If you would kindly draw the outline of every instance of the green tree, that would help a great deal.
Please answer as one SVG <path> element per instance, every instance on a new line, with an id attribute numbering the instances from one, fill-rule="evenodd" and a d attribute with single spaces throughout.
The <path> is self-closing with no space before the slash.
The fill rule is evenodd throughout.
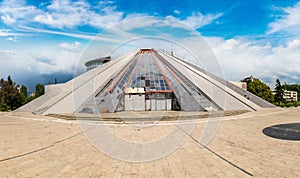
<path id="1" fill-rule="evenodd" d="M 4 86 L 6 81 L 3 79 L 1 79 L 0 82 L 0 111 L 5 111 L 9 110 L 9 106 L 7 105 L 6 100 L 4 95 L 3 86 Z"/>
<path id="2" fill-rule="evenodd" d="M 44 94 L 45 90 L 44 87 L 45 86 L 41 84 L 37 84 L 36 86 L 36 90 L 35 95 L 36 98 Z"/>
<path id="3" fill-rule="evenodd" d="M 19 91 L 18 85 L 15 84 L 9 75 L 6 81 L 2 79 L 1 78 L 0 85 L 1 88 L 0 93 L 0 106 L 2 111 L 13 110 L 21 106 L 22 104 L 22 99 L 21 95 Z"/>
<path id="4" fill-rule="evenodd" d="M 283 101 L 283 93 L 284 91 L 279 79 L 276 80 L 275 89 L 275 93 L 276 91 L 275 98 L 275 102 L 278 102 L 279 103 Z"/>
<path id="5" fill-rule="evenodd" d="M 11 76 L 8 76 L 7 82 L 11 85 L 13 84 L 13 82 L 11 78 Z"/>
<path id="6" fill-rule="evenodd" d="M 20 89 L 21 99 L 22 97 L 22 104 L 25 104 L 26 103 L 27 95 L 27 87 L 24 85 L 22 85 Z"/>
<path id="7" fill-rule="evenodd" d="M 26 99 L 25 103 L 27 103 L 35 99 L 35 96 L 28 96 Z"/>
<path id="8" fill-rule="evenodd" d="M 22 85 L 20 89 L 20 91 L 21 95 L 25 97 L 26 99 L 27 95 L 27 87 L 24 85 Z"/>
<path id="9" fill-rule="evenodd" d="M 260 80 L 252 77 L 252 75 L 249 79 L 249 77 L 242 80 L 243 82 L 247 82 L 247 90 L 252 93 L 256 95 L 269 102 L 274 102 L 274 96 L 269 86 L 268 86 Z"/>

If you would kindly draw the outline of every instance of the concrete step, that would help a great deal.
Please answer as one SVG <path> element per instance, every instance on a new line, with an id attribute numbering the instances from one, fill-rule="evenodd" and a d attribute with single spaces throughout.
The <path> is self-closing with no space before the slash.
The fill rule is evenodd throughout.
<path id="1" fill-rule="evenodd" d="M 130 112 L 108 113 L 96 114 L 78 113 L 74 114 L 74 113 L 48 114 L 45 116 L 56 118 L 67 120 L 73 120 L 100 121 L 112 123 L 122 123 L 139 122 L 143 121 L 147 122 L 166 121 L 172 121 L 189 120 L 220 117 L 233 116 L 243 114 L 250 111 L 242 110 L 233 110 L 231 111 L 222 111 L 200 112 L 194 112 L 172 111 L 157 111 L 153 112 L 153 111 Z"/>

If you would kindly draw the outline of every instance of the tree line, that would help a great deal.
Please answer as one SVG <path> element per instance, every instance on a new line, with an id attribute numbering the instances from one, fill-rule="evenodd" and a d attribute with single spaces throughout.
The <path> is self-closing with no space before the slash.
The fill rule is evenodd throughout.
<path id="1" fill-rule="evenodd" d="M 10 76 L 8 76 L 7 80 L 1 79 L 0 82 L 0 111 L 10 111 L 14 110 L 27 103 L 40 96 L 44 94 L 45 90 L 44 85 L 40 84 L 37 84 L 36 87 L 35 96 L 28 96 L 27 86 L 23 85 L 21 87 L 12 80 Z"/>
<path id="2" fill-rule="evenodd" d="M 247 84 L 247 91 L 248 91 L 262 98 L 267 101 L 272 103 L 278 106 L 283 106 L 281 107 L 287 106 L 287 107 L 300 105 L 300 103 L 298 102 L 290 102 L 286 101 L 283 97 L 284 93 L 284 90 L 293 91 L 299 92 L 298 93 L 298 99 L 299 97 L 300 89 L 300 85 L 298 84 L 290 84 L 292 85 L 286 84 L 286 83 L 282 85 L 279 79 L 276 79 L 274 95 L 273 93 L 270 88 L 270 87 L 265 84 L 265 83 L 258 79 L 252 77 L 252 76 L 246 78 L 240 81 L 248 83 Z"/>

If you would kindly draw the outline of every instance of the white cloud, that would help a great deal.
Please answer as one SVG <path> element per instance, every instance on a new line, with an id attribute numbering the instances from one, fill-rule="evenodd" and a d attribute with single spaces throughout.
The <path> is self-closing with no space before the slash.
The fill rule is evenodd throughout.
<path id="1" fill-rule="evenodd" d="M 40 9 L 39 11 L 35 6 L 27 6 L 25 0 L 4 0 L 0 5 L 0 9 L 1 19 L 5 24 L 9 25 L 13 25 L 17 23 L 24 23 L 28 21 L 28 19 L 31 19 L 36 15 L 40 13 Z"/>
<path id="2" fill-rule="evenodd" d="M 89 25 L 98 28 L 106 28 L 116 24 L 120 22 L 123 18 L 124 13 L 117 11 L 112 1 L 100 1 L 98 7 L 91 7 L 87 1 L 54 0 L 46 7 L 46 10 L 39 9 L 35 6 L 27 5 L 25 0 L 4 0 L 0 5 L 0 16 L 2 21 L 7 25 L 29 26 L 33 23 L 37 23 L 44 24 L 51 27 L 60 29 L 67 28 L 73 28 L 84 25 Z"/>
<path id="3" fill-rule="evenodd" d="M 0 56 L 3 57 L 7 57 L 12 55 L 16 55 L 18 53 L 16 51 L 12 50 L 0 50 Z"/>
<path id="4" fill-rule="evenodd" d="M 102 28 L 107 28 L 116 24 L 120 22 L 123 18 L 123 12 L 116 11 L 116 7 L 110 4 L 113 3 L 107 2 L 98 2 L 101 7 L 98 12 L 93 11 L 89 3 L 82 1 L 58 0 L 54 0 L 47 8 L 48 12 L 44 12 L 38 15 L 34 19 L 34 21 L 53 27 L 62 29 L 63 28 L 72 28 L 83 25 L 89 25 L 94 27 L 104 29 Z"/>
<path id="5" fill-rule="evenodd" d="M 185 19 L 181 21 L 184 24 L 194 29 L 197 29 L 202 27 L 206 25 L 211 23 L 214 20 L 222 16 L 222 13 L 215 14 L 211 14 L 203 15 L 203 14 L 199 12 L 195 13 L 195 12 L 190 16 L 189 16 Z"/>
<path id="6" fill-rule="evenodd" d="M 119 23 L 123 20 L 123 12 L 114 11 L 116 7 L 112 6 L 110 6 L 102 9 L 102 14 L 94 13 L 96 12 L 91 12 L 88 14 L 89 18 L 88 18 L 86 23 L 94 27 L 101 28 L 103 29 L 111 27 Z"/>
<path id="7" fill-rule="evenodd" d="M 40 74 L 49 74 L 59 72 L 68 73 L 72 73 L 74 72 L 76 68 L 81 55 L 76 51 L 77 52 L 66 50 L 55 51 L 49 50 L 43 50 L 42 52 L 31 55 L 31 57 L 33 61 L 29 65 L 32 71 L 36 71 Z"/>
<path id="8" fill-rule="evenodd" d="M 270 29 L 268 33 L 274 33 L 280 31 L 285 31 L 299 34 L 300 30 L 300 2 L 294 5 L 296 6 L 284 8 L 281 10 L 285 13 L 281 17 L 277 19 L 273 22 L 269 24 L 269 27 Z"/>
<path id="9" fill-rule="evenodd" d="M 169 27 L 178 28 L 184 29 L 189 31 L 193 28 L 199 28 L 210 23 L 216 18 L 220 16 L 221 16 L 221 14 L 215 15 L 202 15 L 202 18 L 200 19 L 195 18 L 195 21 L 193 21 L 196 13 L 193 14 L 194 15 L 188 16 L 185 20 L 181 20 L 173 16 L 167 16 L 163 18 L 159 18 L 151 16 L 147 16 L 143 14 L 132 15 L 127 16 L 119 23 L 115 26 L 113 26 L 109 28 L 109 32 L 111 35 L 112 33 L 111 38 L 116 38 L 122 40 L 124 39 L 127 40 L 138 37 L 143 36 L 142 34 L 138 34 L 138 30 L 142 29 L 145 30 L 155 31 L 160 30 L 160 34 L 164 34 L 163 33 L 170 35 L 174 33 L 169 31 Z M 133 29 L 137 30 L 136 34 L 129 32 Z M 167 27 L 167 31 L 163 28 L 160 27 Z M 195 24 L 192 24 L 192 20 L 193 22 Z"/>
<path id="10" fill-rule="evenodd" d="M 1 67 L 0 74 L 1 77 L 5 77 L 9 75 L 16 76 L 17 76 L 18 73 L 21 73 L 21 75 L 27 72 L 28 70 L 27 71 L 28 66 L 32 66 L 33 63 L 29 55 L 21 52 L 19 51 L 17 52 L 13 50 L 9 49 L 3 49 L 5 50 L 0 50 L 0 63 Z"/>
<path id="11" fill-rule="evenodd" d="M 106 0 L 104 1 L 99 1 L 99 3 L 97 4 L 102 5 L 113 4 L 114 2 L 115 1 Z"/>
<path id="12" fill-rule="evenodd" d="M 66 50 L 58 50 L 54 48 L 48 47 L 38 47 L 31 51 L 20 51 L 16 52 L 12 50 L 0 50 L 0 56 L 1 70 L 0 72 L 1 76 L 14 75 L 12 76 L 19 75 L 23 75 L 27 73 L 35 73 L 36 75 L 45 74 L 49 74 L 57 72 L 68 73 L 73 73 L 76 68 L 81 55 L 77 52 Z"/>
<path id="13" fill-rule="evenodd" d="M 84 18 L 88 16 L 89 8 L 89 4 L 83 1 L 79 1 L 75 2 L 68 0 L 55 0 L 51 2 L 51 3 L 47 8 L 48 11 L 35 16 L 34 21 L 51 26 L 51 27 L 60 28 L 71 28 L 84 24 L 85 20 L 86 19 Z"/>
<path id="14" fill-rule="evenodd" d="M 271 81 L 268 82 L 274 82 L 278 78 L 285 78 L 296 79 L 300 80 L 300 62 L 299 58 L 300 54 L 300 40 L 296 39 L 288 42 L 284 45 L 278 46 L 271 46 L 270 44 L 264 45 L 254 44 L 249 42 L 245 42 L 234 39 L 225 40 L 220 38 L 207 38 L 207 40 L 212 47 L 213 50 L 218 59 L 226 78 L 232 80 L 240 80 L 244 78 L 242 77 L 253 75 L 254 77 L 263 78 Z"/>
<path id="15" fill-rule="evenodd" d="M 8 41 L 14 41 L 14 42 L 18 41 L 16 36 L 12 37 L 7 38 Z"/>
<path id="16" fill-rule="evenodd" d="M 222 13 L 214 14 L 207 14 L 205 15 L 200 12 L 193 12 L 191 16 L 187 16 L 185 19 L 180 19 L 172 16 L 168 16 L 167 15 L 166 20 L 171 21 L 176 21 L 181 23 L 193 29 L 198 29 L 213 22 L 216 19 L 222 16 L 223 15 Z"/>
<path id="17" fill-rule="evenodd" d="M 45 74 L 60 73 L 66 73 L 73 74 L 80 60 L 81 56 L 81 52 L 83 49 L 83 45 L 80 43 L 75 41 L 71 43 L 62 43 L 55 45 L 50 45 L 46 42 L 42 42 L 37 45 L 27 48 L 20 44 L 16 50 L 10 49 L 15 47 L 11 46 L 7 49 L 0 49 L 0 64 L 1 68 L 0 72 L 0 76 L 6 76 L 10 75 L 15 76 L 18 78 L 25 75 L 33 75 L 33 74 L 37 76 Z"/>
<path id="18" fill-rule="evenodd" d="M 25 0 L 15 0 L 11 2 L 7 0 L 0 4 L 0 14 L 3 22 L 8 25 L 29 26 L 33 23 L 37 23 L 44 24 L 51 27 L 60 29 L 69 28 L 75 28 L 79 26 L 88 25 L 97 28 L 104 29 L 109 28 L 125 20 L 147 14 L 129 14 L 125 16 L 123 12 L 117 10 L 116 7 L 112 1 L 99 1 L 98 6 L 91 7 L 91 5 L 86 1 L 57 0 L 53 0 L 46 8 L 45 10 L 40 9 L 35 6 L 27 5 Z M 172 21 L 176 20 L 192 28 L 197 29 L 210 23 L 221 16 L 221 13 L 215 14 L 207 14 L 205 15 L 199 12 L 193 12 L 191 16 L 186 17 L 185 19 L 181 19 L 171 16 L 165 17 L 163 24 L 167 24 L 172 25 Z M 152 24 L 144 20 L 143 24 L 151 25 Z M 180 11 L 176 10 L 175 9 L 174 14 L 180 14 Z"/>
<path id="19" fill-rule="evenodd" d="M 174 10 L 174 13 L 178 15 L 178 14 L 182 13 L 178 10 Z"/>
<path id="20" fill-rule="evenodd" d="M 83 39 L 90 40 L 94 40 L 108 42 L 116 42 L 120 41 L 118 39 L 114 39 L 110 37 L 98 36 L 96 35 L 98 34 L 91 34 L 75 33 L 65 32 L 53 30 L 49 30 L 36 28 L 27 27 L 23 26 L 18 29 L 19 31 L 29 33 L 27 32 L 38 33 L 45 33 L 59 35 L 71 37 Z"/>
<path id="21" fill-rule="evenodd" d="M 54 0 L 48 5 L 44 11 L 40 10 L 33 6 L 26 5 L 25 1 L 17 1 L 10 3 L 7 1 L 1 2 L 0 13 L 1 18 L 6 25 L 19 24 L 18 28 L 27 32 L 46 33 L 73 37 L 110 43 L 106 52 L 115 47 L 114 44 L 119 44 L 131 39 L 142 37 L 138 34 L 129 33 L 130 30 L 135 29 L 149 27 L 150 30 L 155 30 L 155 27 L 174 27 L 185 28 L 182 24 L 194 29 L 197 29 L 211 23 L 222 15 L 222 13 L 214 14 L 203 14 L 199 12 L 194 12 L 189 16 L 183 19 L 180 19 L 173 16 L 169 16 L 159 19 L 152 16 L 143 16 L 146 14 L 130 14 L 125 17 L 123 12 L 117 11 L 112 2 L 101 1 L 98 5 L 102 7 L 97 12 L 85 1 Z M 300 39 L 292 40 L 282 46 L 260 45 L 235 39 L 223 40 L 225 39 L 214 37 L 216 38 L 206 38 L 211 46 L 221 65 L 226 77 L 231 80 L 239 80 L 248 75 L 252 75 L 259 78 L 263 77 L 276 78 L 280 76 L 298 77 L 290 75 L 300 71 Z M 41 74 L 57 72 L 72 72 L 77 65 L 80 57 L 79 53 L 82 46 L 78 41 L 71 43 L 61 43 L 51 49 L 44 49 L 36 50 L 30 54 L 25 52 L 21 53 L 17 53 L 11 50 L 0 50 L 0 55 L 8 59 L 5 63 L 1 59 L 1 66 L 7 66 L 7 71 L 11 66 L 15 66 L 16 71 L 23 70 L 20 66 L 26 66 L 28 70 L 35 71 Z M 44 24 L 56 28 L 75 28 L 82 25 L 89 25 L 98 28 L 107 28 L 111 27 L 108 33 L 95 38 L 95 34 L 85 34 L 70 32 L 32 28 L 25 24 L 27 21 Z M 281 18 L 270 24 L 271 32 L 284 30 L 300 26 L 299 14 L 300 10 L 300 3 L 292 7 L 284 9 L 287 14 Z M 122 52 L 139 46 L 162 48 L 169 45 L 171 42 L 165 41 L 161 38 L 162 41 L 142 39 L 139 41 L 132 41 L 130 45 L 124 45 L 120 47 Z M 5 29 L 0 29 L 0 36 L 5 37 L 9 40 L 15 40 L 17 35 Z M 177 42 L 183 44 L 187 49 L 192 48 L 194 44 L 198 42 L 188 38 L 184 39 L 178 39 Z M 180 50 L 179 47 L 174 46 L 174 50 Z M 178 14 L 181 12 L 175 10 L 173 13 Z M 183 53 L 178 54 L 182 56 L 187 56 Z M 97 57 L 98 53 L 93 57 Z"/>
<path id="22" fill-rule="evenodd" d="M 0 28 L 0 37 L 6 37 L 11 35 L 12 34 L 8 31 L 10 30 L 1 30 Z"/>
<path id="23" fill-rule="evenodd" d="M 61 43 L 60 42 L 59 47 L 65 50 L 75 52 L 79 52 L 80 42 L 76 42 L 72 43 Z"/>
<path id="24" fill-rule="evenodd" d="M 12 41 L 16 42 L 17 40 L 20 36 L 25 36 L 30 34 L 24 34 L 11 32 L 10 30 L 6 29 L 0 29 L 0 37 L 7 37 L 6 40 L 11 41 Z"/>

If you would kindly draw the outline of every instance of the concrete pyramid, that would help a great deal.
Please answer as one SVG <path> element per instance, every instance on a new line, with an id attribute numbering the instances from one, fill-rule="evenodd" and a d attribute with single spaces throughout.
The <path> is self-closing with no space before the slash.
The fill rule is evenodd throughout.
<path id="1" fill-rule="evenodd" d="M 88 71 L 73 79 L 63 84 L 51 85 L 46 85 L 46 91 L 44 95 L 21 107 L 17 111 L 33 112 L 39 114 L 62 113 L 88 113 L 111 112 L 127 111 L 164 110 L 198 111 L 221 110 L 246 110 L 255 111 L 267 107 L 273 107 L 275 106 L 258 97 L 213 74 L 208 72 L 197 66 L 188 63 L 178 58 L 158 50 L 152 49 L 142 49 L 128 53 L 98 67 Z"/>

